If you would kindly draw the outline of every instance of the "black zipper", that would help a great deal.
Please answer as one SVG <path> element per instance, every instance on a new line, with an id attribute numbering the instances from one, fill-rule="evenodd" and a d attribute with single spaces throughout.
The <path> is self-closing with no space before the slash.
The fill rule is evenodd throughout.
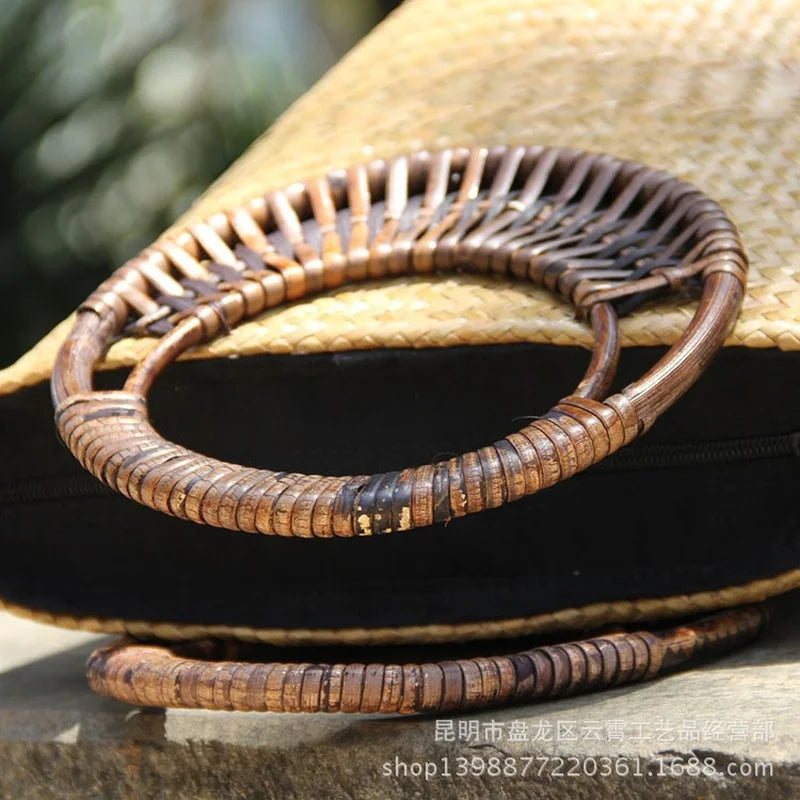
<path id="1" fill-rule="evenodd" d="M 0 483 L 0 505 L 54 501 L 77 498 L 103 497 L 113 494 L 112 490 L 88 473 L 80 473 L 69 476 L 51 476 L 39 478 L 32 478 Z"/>
<path id="2" fill-rule="evenodd" d="M 592 470 L 619 471 L 673 468 L 771 459 L 800 457 L 800 432 L 785 434 L 684 444 L 634 444 L 621 450 L 594 466 Z M 0 505 L 54 501 L 81 498 L 104 497 L 114 494 L 110 489 L 90 475 L 82 473 L 68 476 L 51 476 L 0 483 Z"/>
<path id="3" fill-rule="evenodd" d="M 634 470 L 709 465 L 791 457 L 800 457 L 800 432 L 736 439 L 676 444 L 671 443 L 657 444 L 634 444 L 613 454 L 592 468 L 603 470 Z"/>

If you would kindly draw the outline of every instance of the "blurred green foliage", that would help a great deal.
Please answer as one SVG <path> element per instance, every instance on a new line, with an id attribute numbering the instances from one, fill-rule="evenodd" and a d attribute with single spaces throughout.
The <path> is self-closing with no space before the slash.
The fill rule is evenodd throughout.
<path id="1" fill-rule="evenodd" d="M 363 0 L 121 0 L 0 0 L 0 205 L 0 279 L 2 322 L 0 364 L 11 362 L 88 295 L 110 270 L 151 241 L 279 114 L 378 21 L 393 3 Z"/>

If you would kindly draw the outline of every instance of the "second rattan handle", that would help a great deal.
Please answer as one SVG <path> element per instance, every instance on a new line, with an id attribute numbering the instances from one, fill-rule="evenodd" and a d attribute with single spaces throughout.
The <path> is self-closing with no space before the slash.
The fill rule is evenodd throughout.
<path id="1" fill-rule="evenodd" d="M 754 638 L 764 627 L 768 614 L 763 606 L 749 606 L 725 611 L 666 630 L 607 634 L 588 639 L 530 648 L 516 653 L 421 663 L 263 663 L 247 658 L 246 644 L 208 640 L 186 643 L 118 641 L 94 651 L 87 664 L 87 676 L 94 691 L 135 705 L 246 711 L 384 713 L 449 712 L 599 690 L 650 679 L 677 669 L 700 658 L 719 655 Z"/>

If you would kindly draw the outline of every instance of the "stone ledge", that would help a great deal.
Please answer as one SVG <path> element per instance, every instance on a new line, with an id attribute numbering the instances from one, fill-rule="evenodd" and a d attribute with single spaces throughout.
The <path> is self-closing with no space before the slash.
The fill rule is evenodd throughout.
<path id="1" fill-rule="evenodd" d="M 646 684 L 561 701 L 440 718 L 379 718 L 363 716 L 265 715 L 170 710 L 166 712 L 136 709 L 91 694 L 83 679 L 83 662 L 101 637 L 46 627 L 0 613 L 0 799 L 181 797 L 200 798 L 460 798 L 505 797 L 636 798 L 644 796 L 725 798 L 800 797 L 800 592 L 779 599 L 772 628 L 756 645 L 707 666 Z M 671 776 L 693 756 L 713 762 L 718 774 Z M 479 771 L 493 757 L 509 770 L 528 771 L 523 776 L 457 775 L 463 769 Z M 605 777 L 586 775 L 594 769 L 615 773 Z M 477 728 L 479 741 L 464 738 Z M 770 768 L 771 776 L 753 773 Z"/>

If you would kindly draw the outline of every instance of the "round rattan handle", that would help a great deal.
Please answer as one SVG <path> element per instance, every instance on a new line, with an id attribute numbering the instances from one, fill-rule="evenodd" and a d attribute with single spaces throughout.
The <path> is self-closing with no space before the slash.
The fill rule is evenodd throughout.
<path id="1" fill-rule="evenodd" d="M 262 199 L 196 226 L 175 241 L 162 241 L 120 270 L 81 306 L 75 327 L 59 355 L 52 381 L 58 431 L 68 447 L 91 473 L 130 498 L 172 515 L 230 529 L 301 537 L 366 535 L 426 526 L 517 500 L 583 470 L 636 437 L 697 378 L 729 332 L 741 302 L 746 263 L 735 229 L 719 207 L 698 190 L 662 172 L 601 155 L 551 148 L 481 148 L 433 154 L 423 153 L 353 169 Z M 531 424 L 495 443 L 446 461 L 369 476 L 320 476 L 256 469 L 222 462 L 165 440 L 149 424 L 146 396 L 158 374 L 179 354 L 269 307 L 352 280 L 457 269 L 491 271 L 538 283 L 566 297 L 593 326 L 596 348 L 586 376 L 573 393 Z M 704 288 L 694 317 L 681 338 L 646 376 L 606 398 L 620 351 L 614 303 L 627 307 L 659 290 L 676 288 L 691 280 Z M 149 356 L 132 371 L 122 392 L 93 391 L 92 368 L 113 337 L 125 326 L 141 332 L 164 334 Z"/>
<path id="2" fill-rule="evenodd" d="M 85 467 L 127 496 L 161 511 L 195 521 L 243 531 L 302 536 L 365 535 L 425 526 L 500 505 L 552 485 L 591 465 L 638 435 L 639 420 L 624 395 L 612 397 L 602 403 L 590 398 L 609 384 L 618 353 L 615 315 L 608 304 L 598 304 L 590 311 L 598 342 L 588 373 L 574 393 L 533 423 L 491 445 L 436 464 L 370 476 L 336 477 L 282 473 L 239 466 L 203 456 L 164 439 L 149 424 L 145 395 L 157 373 L 195 340 L 196 319 L 190 318 L 176 326 L 131 374 L 124 390 L 73 395 L 59 407 L 59 426 L 64 440 Z"/>
<path id="3" fill-rule="evenodd" d="M 87 674 L 92 690 L 136 705 L 246 711 L 395 713 L 444 712 L 581 693 L 650 679 L 702 658 L 723 653 L 754 638 L 766 624 L 766 612 L 763 606 L 751 606 L 717 613 L 703 619 L 658 632 L 641 631 L 609 634 L 562 644 L 537 647 L 506 655 L 409 664 L 359 663 L 260 663 L 247 659 L 247 645 L 232 641 L 208 640 L 174 645 L 123 639 L 94 651 L 87 662 Z"/>

